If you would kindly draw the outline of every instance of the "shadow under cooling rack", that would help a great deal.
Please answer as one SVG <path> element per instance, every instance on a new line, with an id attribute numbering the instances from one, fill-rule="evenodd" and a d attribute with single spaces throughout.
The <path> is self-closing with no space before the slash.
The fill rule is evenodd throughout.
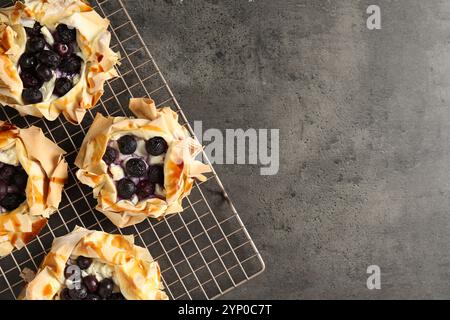
<path id="1" fill-rule="evenodd" d="M 19 274 L 25 267 L 36 270 L 51 246 L 53 239 L 68 233 L 77 225 L 92 229 L 114 233 L 133 234 L 138 245 L 147 247 L 154 258 L 159 262 L 166 291 L 171 299 L 213 299 L 218 297 L 256 276 L 264 270 L 264 263 L 214 170 L 203 183 L 196 182 L 190 196 L 183 201 L 184 213 L 169 216 L 161 221 L 147 220 L 135 226 L 118 229 L 104 216 L 95 210 L 96 201 L 93 197 L 91 189 L 79 183 L 75 177 L 76 168 L 73 163 L 83 139 L 97 112 L 114 116 L 131 115 L 127 108 L 129 98 L 149 96 L 159 105 L 169 106 L 179 114 L 180 122 L 193 134 L 192 130 L 165 80 L 138 32 L 121 0 L 107 0 L 105 1 L 90 1 L 98 12 L 111 21 L 112 47 L 121 54 L 121 64 L 118 68 L 119 77 L 108 82 L 105 86 L 105 93 L 99 103 L 87 113 L 81 125 L 72 125 L 61 117 L 52 122 L 32 117 L 22 117 L 14 110 L 8 107 L 1 108 L 0 119 L 9 121 L 20 127 L 37 126 L 43 129 L 46 136 L 54 141 L 67 152 L 66 159 L 69 164 L 69 180 L 65 187 L 59 210 L 51 216 L 48 223 L 39 236 L 30 242 L 26 247 L 0 259 L 0 299 L 16 299 L 25 284 Z M 1 6 L 11 5 L 11 1 L 0 1 Z"/>

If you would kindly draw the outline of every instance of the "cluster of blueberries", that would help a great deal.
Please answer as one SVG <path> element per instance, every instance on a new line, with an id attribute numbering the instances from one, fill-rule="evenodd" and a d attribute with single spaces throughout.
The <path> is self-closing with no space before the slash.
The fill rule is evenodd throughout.
<path id="1" fill-rule="evenodd" d="M 125 297 L 119 292 L 113 292 L 114 288 L 114 281 L 110 278 L 106 278 L 100 281 L 98 281 L 95 275 L 87 275 L 81 279 L 80 283 L 74 286 L 70 289 L 66 287 L 62 291 L 60 296 L 62 300 L 125 300 Z M 66 279 L 70 279 L 74 274 L 81 275 L 81 270 L 85 270 L 89 268 L 93 261 L 92 259 L 80 255 L 76 260 L 76 264 L 72 265 L 66 265 L 64 275 Z"/>
<path id="2" fill-rule="evenodd" d="M 74 52 L 77 47 L 76 40 L 76 30 L 68 28 L 65 24 L 58 25 L 53 35 L 55 41 L 53 45 L 48 44 L 41 32 L 42 27 L 37 21 L 32 28 L 26 28 L 27 36 L 26 52 L 19 58 L 20 75 L 24 88 L 22 94 L 23 103 L 30 104 L 38 103 L 43 101 L 43 95 L 40 89 L 44 83 L 52 79 L 54 71 L 57 76 L 53 92 L 56 96 L 61 97 L 71 90 L 74 85 L 72 79 L 75 74 L 79 74 L 82 66 L 82 59 L 77 55 Z"/>
<path id="3" fill-rule="evenodd" d="M 138 157 L 129 159 L 125 162 L 119 160 L 119 152 L 125 155 L 130 155 L 136 152 L 137 146 L 136 138 L 132 135 L 125 135 L 118 139 L 118 150 L 112 147 L 108 146 L 103 157 L 106 164 L 110 165 L 114 163 L 121 165 L 124 169 L 125 177 L 117 182 L 117 190 L 118 196 L 122 199 L 131 199 L 135 193 L 140 200 L 148 198 L 155 194 L 155 184 L 164 185 L 164 171 L 162 165 L 148 165 L 143 159 Z M 168 147 L 167 142 L 161 137 L 153 137 L 145 142 L 146 151 L 152 156 L 159 156 L 165 153 Z M 141 179 L 135 184 L 131 178 L 136 178 Z"/>
<path id="4" fill-rule="evenodd" d="M 8 211 L 12 211 L 18 207 L 26 200 L 26 196 L 25 191 L 28 179 L 28 176 L 25 170 L 20 166 L 14 166 L 0 162 L 0 206 Z"/>

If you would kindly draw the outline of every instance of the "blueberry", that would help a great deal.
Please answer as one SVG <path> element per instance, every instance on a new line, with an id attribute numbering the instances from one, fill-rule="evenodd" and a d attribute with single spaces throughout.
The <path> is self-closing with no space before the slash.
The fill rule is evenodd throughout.
<path id="1" fill-rule="evenodd" d="M 35 56 L 31 54 L 27 53 L 25 53 L 20 57 L 19 62 L 19 64 L 22 70 L 33 69 L 35 68 L 37 64 L 37 60 Z"/>
<path id="2" fill-rule="evenodd" d="M 9 211 L 11 211 L 15 209 L 21 205 L 26 199 L 26 198 L 24 194 L 16 193 L 9 193 L 0 201 L 0 205 L 4 208 Z"/>
<path id="3" fill-rule="evenodd" d="M 72 89 L 73 85 L 71 80 L 67 78 L 58 78 L 57 80 L 56 78 L 53 94 L 58 95 L 56 96 L 61 97 L 65 95 Z"/>
<path id="4" fill-rule="evenodd" d="M 79 287 L 79 288 L 74 287 L 73 289 L 69 289 L 69 296 L 74 300 L 82 300 L 87 297 L 88 293 L 86 286 L 84 284 L 80 284 Z"/>
<path id="5" fill-rule="evenodd" d="M 22 98 L 25 104 L 33 104 L 37 103 L 42 102 L 43 98 L 41 91 L 35 88 L 25 88 L 22 92 Z"/>
<path id="6" fill-rule="evenodd" d="M 64 276 L 67 280 L 68 279 L 75 274 L 77 275 L 81 275 L 81 270 L 79 266 L 74 264 L 75 265 L 67 265 L 65 268 L 64 272 Z M 75 280 L 77 279 L 73 279 L 71 280 Z"/>
<path id="7" fill-rule="evenodd" d="M 6 164 L 0 169 L 0 180 L 4 181 L 8 186 L 9 184 L 11 179 L 15 172 L 15 170 L 14 166 Z"/>
<path id="8" fill-rule="evenodd" d="M 25 27 L 25 30 L 27 34 L 29 37 L 36 36 L 40 35 L 41 29 L 42 27 L 40 23 L 36 21 L 33 27 L 31 28 Z"/>
<path id="9" fill-rule="evenodd" d="M 142 180 L 137 184 L 136 193 L 137 195 L 140 200 L 146 199 L 147 198 L 154 194 L 155 189 L 155 185 L 148 180 Z"/>
<path id="10" fill-rule="evenodd" d="M 52 69 L 56 69 L 61 62 L 61 57 L 56 53 L 52 51 L 48 50 L 45 50 L 40 52 L 37 56 L 38 61 Z"/>
<path id="11" fill-rule="evenodd" d="M 97 300 L 101 300 L 101 299 L 98 295 L 94 294 L 90 293 L 92 294 L 88 294 L 84 300 L 93 300 L 91 301 Z"/>
<path id="12" fill-rule="evenodd" d="M 119 197 L 125 199 L 130 199 L 135 192 L 136 191 L 136 187 L 134 183 L 130 179 L 124 178 L 119 181 L 117 185 L 117 192 Z"/>
<path id="13" fill-rule="evenodd" d="M 88 268 L 92 263 L 92 259 L 87 257 L 82 256 L 78 256 L 76 260 L 77 264 L 80 268 L 80 269 L 84 270 Z"/>
<path id="14" fill-rule="evenodd" d="M 107 165 L 114 163 L 118 156 L 118 151 L 115 149 L 111 147 L 107 147 L 104 154 L 102 159 L 104 160 Z"/>
<path id="15" fill-rule="evenodd" d="M 24 89 L 25 88 L 40 88 L 42 85 L 42 81 L 38 79 L 35 75 L 30 72 L 26 71 L 22 71 L 24 72 L 21 72 L 20 77 L 22 81 Z"/>
<path id="16" fill-rule="evenodd" d="M 162 154 L 167 151 L 168 146 L 165 140 L 161 137 L 155 137 L 146 141 L 146 146 L 145 144 L 146 149 L 149 154 L 154 156 L 158 156 Z"/>
<path id="17" fill-rule="evenodd" d="M 129 176 L 134 177 L 141 177 L 145 175 L 146 171 L 146 164 L 142 159 L 136 158 L 132 158 L 127 161 L 125 166 L 126 172 Z"/>
<path id="18" fill-rule="evenodd" d="M 56 43 L 55 42 L 54 49 L 59 55 L 63 57 L 71 55 L 73 52 L 73 47 L 71 44 L 61 43 Z"/>
<path id="19" fill-rule="evenodd" d="M 87 289 L 89 293 L 94 293 L 97 291 L 99 282 L 98 281 L 94 275 L 89 275 L 83 278 L 83 282 Z"/>
<path id="20" fill-rule="evenodd" d="M 108 298 L 112 293 L 114 286 L 114 281 L 113 283 L 112 279 L 106 278 L 99 282 L 98 295 L 102 298 Z"/>
<path id="21" fill-rule="evenodd" d="M 148 177 L 149 181 L 153 183 L 157 183 L 163 185 L 164 183 L 164 170 L 162 165 L 153 165 L 148 167 Z"/>
<path id="22" fill-rule="evenodd" d="M 80 72 L 81 67 L 82 63 L 82 59 L 78 56 L 76 55 L 72 55 L 68 57 L 63 59 L 59 65 L 59 69 L 63 72 L 71 74 L 78 73 Z"/>
<path id="23" fill-rule="evenodd" d="M 36 75 L 41 81 L 46 82 L 53 78 L 53 73 L 51 69 L 48 67 L 44 65 L 39 65 L 36 70 Z"/>
<path id="24" fill-rule="evenodd" d="M 72 299 L 69 293 L 69 289 L 68 288 L 64 288 L 61 292 L 60 296 L 61 300 L 72 300 Z"/>
<path id="25" fill-rule="evenodd" d="M 31 38 L 30 38 L 27 43 L 26 46 L 27 51 L 32 53 L 36 53 L 40 51 L 44 50 L 46 44 L 45 40 L 41 37 L 37 37 L 39 36 Z"/>
<path id="26" fill-rule="evenodd" d="M 131 154 L 135 152 L 137 148 L 137 143 L 133 135 L 125 135 L 118 139 L 118 146 L 121 153 L 126 155 Z"/>
<path id="27" fill-rule="evenodd" d="M 76 41 L 76 30 L 74 29 L 69 29 L 67 25 L 63 24 L 59 24 L 56 29 L 56 37 L 58 41 L 64 43 L 68 43 Z"/>
<path id="28" fill-rule="evenodd" d="M 126 300 L 122 293 L 118 292 L 115 292 L 111 294 L 108 298 L 108 300 Z"/>
<path id="29" fill-rule="evenodd" d="M 19 171 L 17 171 L 14 175 L 12 179 L 13 183 L 17 186 L 20 191 L 24 191 L 26 188 L 27 183 L 28 181 L 28 177 L 27 173 L 23 170 Z"/>

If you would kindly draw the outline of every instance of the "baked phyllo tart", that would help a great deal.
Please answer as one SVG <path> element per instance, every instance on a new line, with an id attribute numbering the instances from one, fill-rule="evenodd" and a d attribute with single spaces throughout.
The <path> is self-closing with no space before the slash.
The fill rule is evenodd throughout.
<path id="1" fill-rule="evenodd" d="M 0 104 L 10 106 L 16 109 L 23 115 L 30 115 L 55 120 L 62 112 L 69 122 L 80 123 L 87 109 L 94 106 L 103 93 L 104 82 L 118 75 L 114 67 L 118 61 L 118 55 L 109 48 L 111 35 L 107 30 L 110 22 L 97 14 L 86 2 L 79 0 L 30 0 L 22 2 L 16 2 L 14 6 L 0 9 Z"/>
<path id="2" fill-rule="evenodd" d="M 157 109 L 152 99 L 131 99 L 129 108 L 137 118 L 113 117 L 105 117 L 100 114 L 97 115 L 83 142 L 75 163 L 79 169 L 76 175 L 81 182 L 93 188 L 93 194 L 98 200 L 97 210 L 103 213 L 119 228 L 142 222 L 146 217 L 159 218 L 165 215 L 182 211 L 182 199 L 189 194 L 193 186 L 194 178 L 205 180 L 203 173 L 210 171 L 210 167 L 194 159 L 202 149 L 201 145 L 189 135 L 188 131 L 178 123 L 178 115 L 168 107 Z"/>
<path id="3" fill-rule="evenodd" d="M 62 188 L 67 178 L 67 164 L 63 157 L 64 151 L 44 136 L 41 130 L 35 126 L 25 129 L 20 129 L 8 123 L 0 121 L 0 257 L 8 254 L 15 248 L 20 249 L 36 236 L 45 225 L 49 216 L 57 209 L 61 199 Z"/>
<path id="4" fill-rule="evenodd" d="M 151 256 L 147 249 L 134 245 L 133 236 L 127 236 L 88 230 L 77 226 L 74 231 L 54 240 L 51 250 L 45 258 L 36 275 L 28 284 L 22 294 L 22 299 L 34 300 L 167 300 L 168 297 L 163 290 L 159 265 Z"/>

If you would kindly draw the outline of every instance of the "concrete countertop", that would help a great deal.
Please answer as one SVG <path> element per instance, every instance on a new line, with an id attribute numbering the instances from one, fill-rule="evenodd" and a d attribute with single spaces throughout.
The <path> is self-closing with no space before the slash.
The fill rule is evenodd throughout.
<path id="1" fill-rule="evenodd" d="M 267 265 L 266 272 L 226 295 L 229 299 L 258 298 L 448 298 L 450 291 L 450 107 L 450 2 L 435 0 L 359 1 L 299 0 L 236 0 L 230 1 L 208 0 L 127 0 L 126 4 L 141 33 L 190 120 L 202 120 L 204 128 L 280 129 L 280 170 L 276 176 L 261 176 L 258 165 L 216 165 L 217 170 Z M 368 30 L 366 26 L 366 9 L 371 4 L 378 4 L 382 11 L 382 30 Z M 366 286 L 368 265 L 378 265 L 381 269 L 381 290 L 368 290 Z"/>

